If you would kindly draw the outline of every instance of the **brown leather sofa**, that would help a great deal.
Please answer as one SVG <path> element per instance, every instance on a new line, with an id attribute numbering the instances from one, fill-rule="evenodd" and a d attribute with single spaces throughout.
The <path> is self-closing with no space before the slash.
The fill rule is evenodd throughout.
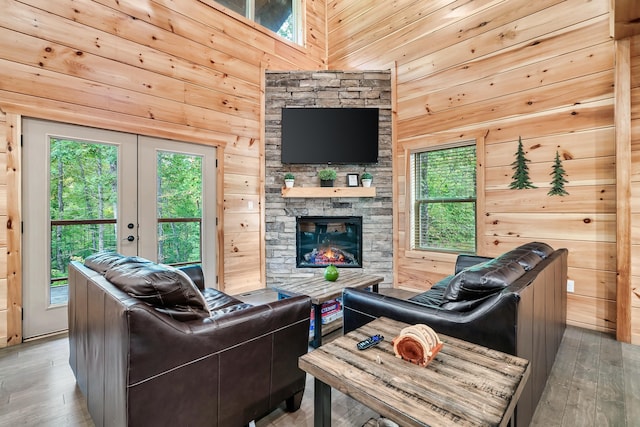
<path id="1" fill-rule="evenodd" d="M 216 290 L 203 287 L 202 271 L 196 267 L 182 271 L 134 257 L 130 258 L 111 253 L 87 258 L 84 264 L 72 262 L 69 268 L 69 327 L 70 363 L 80 389 L 86 397 L 89 412 L 96 426 L 243 426 L 273 410 L 284 402 L 288 410 L 293 411 L 300 407 L 305 385 L 305 374 L 297 367 L 297 359 L 308 350 L 310 300 L 306 297 L 297 297 L 262 305 L 252 306 Z"/>
<path id="2" fill-rule="evenodd" d="M 516 426 L 525 426 L 529 424 L 543 391 L 566 327 L 566 305 L 567 261 L 568 253 L 566 249 L 554 250 L 542 242 L 532 242 L 507 252 L 494 259 L 460 254 L 457 260 L 455 274 L 447 277 L 427 291 L 408 300 L 404 300 L 360 290 L 348 288 L 343 292 L 343 328 L 346 333 L 382 316 L 412 324 L 421 323 L 429 325 L 437 332 L 522 357 L 530 361 L 531 373 L 517 405 L 515 415 Z"/>

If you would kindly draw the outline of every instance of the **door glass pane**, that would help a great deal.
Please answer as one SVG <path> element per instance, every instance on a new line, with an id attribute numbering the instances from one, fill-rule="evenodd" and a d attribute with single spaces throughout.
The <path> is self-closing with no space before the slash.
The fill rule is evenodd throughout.
<path id="1" fill-rule="evenodd" d="M 116 250 L 117 176 L 117 161 L 118 151 L 117 146 L 66 139 L 50 138 L 50 255 L 50 304 L 65 304 L 68 296 L 67 267 L 71 260 L 83 261 L 90 254 L 103 250 Z"/>
<path id="2" fill-rule="evenodd" d="M 158 262 L 173 265 L 182 265 L 200 263 L 202 258 L 201 236 L 202 212 L 202 193 L 203 189 L 202 180 L 203 173 L 201 156 L 171 152 L 159 151 L 157 158 L 157 208 L 158 230 Z"/>

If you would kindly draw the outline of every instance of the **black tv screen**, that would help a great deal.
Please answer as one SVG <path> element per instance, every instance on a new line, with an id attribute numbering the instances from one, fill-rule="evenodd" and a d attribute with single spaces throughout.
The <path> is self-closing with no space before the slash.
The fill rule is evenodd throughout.
<path id="1" fill-rule="evenodd" d="M 344 164 L 377 163 L 378 159 L 378 122 L 379 112 L 378 108 L 282 108 L 281 145 L 281 162 L 285 164 L 327 164 L 331 163 Z"/>

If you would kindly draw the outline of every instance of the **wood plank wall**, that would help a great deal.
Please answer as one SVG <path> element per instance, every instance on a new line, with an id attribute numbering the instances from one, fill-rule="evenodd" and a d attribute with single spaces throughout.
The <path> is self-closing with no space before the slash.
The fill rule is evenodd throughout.
<path id="1" fill-rule="evenodd" d="M 615 181 L 613 113 L 613 43 L 608 36 L 608 0 L 457 0 L 397 0 L 393 2 L 355 2 L 347 0 L 305 0 L 307 43 L 303 49 L 280 41 L 244 20 L 231 18 L 209 0 L 118 0 L 0 0 L 0 109 L 0 137 L 7 139 L 5 122 L 25 115 L 219 146 L 224 214 L 221 232 L 224 277 L 220 286 L 233 294 L 263 286 L 263 155 L 261 111 L 263 69 L 380 69 L 395 63 L 397 134 L 395 169 L 396 274 L 398 287 L 425 288 L 452 270 L 452 257 L 439 254 L 419 254 L 406 250 L 405 199 L 407 149 L 474 137 L 485 143 L 482 188 L 483 207 L 479 253 L 495 256 L 522 242 L 537 239 L 570 249 L 569 276 L 575 283 L 575 293 L 569 296 L 569 323 L 604 331 L 615 329 Z M 638 300 L 638 247 L 640 136 L 638 38 L 632 42 L 633 166 L 633 288 L 633 335 L 636 343 L 640 336 L 640 304 Z M 536 190 L 508 190 L 518 135 L 523 137 Z M 550 165 L 558 149 L 568 174 L 567 197 L 548 197 Z M 0 276 L 0 347 L 7 336 L 6 308 L 9 304 L 5 265 Z M 8 208 L 1 192 L 8 179 L 0 167 L 0 219 L 5 223 Z M 6 252 L 6 227 L 0 225 L 0 251 Z"/>
<path id="2" fill-rule="evenodd" d="M 633 36 L 631 40 L 630 48 L 631 64 L 631 136 L 632 141 L 631 148 L 631 222 L 632 264 L 631 271 L 632 275 L 631 282 L 631 327 L 632 343 L 640 345 L 640 36 Z"/>
<path id="3" fill-rule="evenodd" d="M 220 167 L 219 196 L 224 212 L 220 230 L 222 262 L 219 287 L 233 294 L 264 287 L 263 207 L 264 163 L 262 138 L 263 69 L 312 70 L 326 68 L 326 0 L 305 0 L 306 42 L 304 48 L 285 41 L 241 17 L 234 17 L 210 0 L 18 0 L 0 0 L 0 109 L 9 117 L 29 116 L 217 146 Z M 0 265 L 0 339 L 0 346 L 6 345 L 7 332 L 7 297 L 6 266 Z M 0 167 L 0 220 L 6 223 L 5 171 Z M 0 252 L 6 254 L 6 228 L 0 225 Z"/>
<path id="4" fill-rule="evenodd" d="M 6 145 L 7 138 L 6 121 L 6 115 L 0 112 L 0 148 L 0 253 L 7 254 L 7 231 L 6 227 L 7 219 L 7 177 L 6 168 L 7 164 Z M 6 262 L 6 257 L 0 261 L 0 279 L 0 348 L 6 346 L 8 339 L 7 333 L 8 327 L 8 286 Z"/>
<path id="5" fill-rule="evenodd" d="M 408 249 L 406 186 L 408 150 L 471 138 L 484 141 L 483 182 L 478 183 L 484 207 L 479 206 L 480 230 L 478 253 L 492 257 L 527 241 L 538 240 L 569 249 L 569 278 L 575 281 L 575 292 L 568 296 L 568 323 L 584 327 L 613 332 L 616 326 L 616 216 L 614 110 L 614 44 L 609 35 L 608 0 L 508 0 L 435 0 L 431 1 L 399 0 L 392 2 L 351 2 L 347 0 L 328 0 L 328 37 L 329 67 L 335 69 L 375 69 L 394 62 L 397 74 L 397 142 L 394 168 L 397 181 L 395 210 L 397 218 L 395 262 L 399 287 L 426 289 L 452 270 L 454 257 L 435 253 L 419 253 Z M 518 137 L 522 137 L 535 190 L 509 190 Z M 551 166 L 558 150 L 566 172 L 568 197 L 549 196 Z"/>

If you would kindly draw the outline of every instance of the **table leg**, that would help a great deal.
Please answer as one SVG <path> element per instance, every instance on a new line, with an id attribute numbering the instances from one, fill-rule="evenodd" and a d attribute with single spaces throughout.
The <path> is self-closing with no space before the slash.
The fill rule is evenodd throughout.
<path id="1" fill-rule="evenodd" d="M 379 291 L 379 284 L 374 284 L 372 287 L 372 289 L 374 293 L 378 293 Z"/>
<path id="2" fill-rule="evenodd" d="M 315 377 L 314 382 L 314 427 L 331 427 L 331 387 Z"/>
<path id="3" fill-rule="evenodd" d="M 314 337 L 311 344 L 312 348 L 317 348 L 321 346 L 322 342 L 322 314 L 321 312 L 322 304 L 313 304 L 314 314 Z"/>

